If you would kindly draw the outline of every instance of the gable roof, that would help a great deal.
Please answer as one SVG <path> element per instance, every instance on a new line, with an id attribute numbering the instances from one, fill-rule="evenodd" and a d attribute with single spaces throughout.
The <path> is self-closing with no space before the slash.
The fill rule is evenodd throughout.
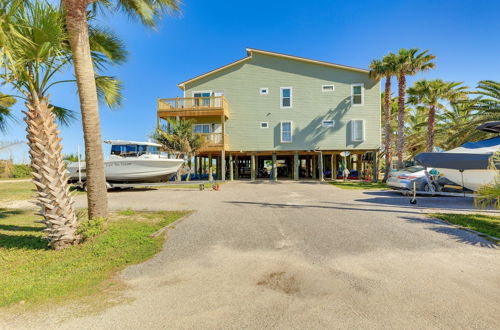
<path id="1" fill-rule="evenodd" d="M 246 48 L 247 56 L 241 59 L 235 61 L 223 66 L 208 72 L 185 81 L 178 84 L 178 88 L 185 89 L 186 85 L 198 80 L 216 73 L 234 66 L 247 61 L 251 60 L 253 54 L 260 54 L 293 60 L 298 61 L 320 65 L 335 68 L 349 70 L 357 72 L 369 74 L 369 70 L 365 69 L 342 65 L 334 63 L 310 59 L 302 57 L 295 56 L 279 53 L 255 49 L 251 48 Z"/>

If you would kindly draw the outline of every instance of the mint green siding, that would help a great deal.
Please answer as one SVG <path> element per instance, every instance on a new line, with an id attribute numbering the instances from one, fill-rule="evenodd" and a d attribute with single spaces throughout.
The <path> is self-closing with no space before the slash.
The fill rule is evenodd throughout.
<path id="1" fill-rule="evenodd" d="M 226 133 L 229 138 L 229 150 L 238 151 L 306 150 L 351 150 L 355 149 L 364 150 L 377 149 L 380 145 L 380 88 L 378 83 L 370 79 L 365 73 L 260 54 L 253 54 L 253 59 L 193 82 L 186 86 L 185 96 L 190 97 L 194 91 L 204 91 L 223 92 L 229 103 L 230 118 L 226 122 Z M 364 104 L 357 106 L 351 106 L 351 84 L 364 84 Z M 280 137 L 280 121 L 293 121 L 293 141 L 289 143 L 282 143 Z M 364 120 L 364 142 L 352 141 L 351 120 Z M 293 91 L 292 97 L 293 107 L 286 109 L 280 108 L 280 87 L 292 87 Z M 322 127 L 323 120 L 335 120 L 335 127 Z M 331 92 L 322 92 L 322 85 L 333 85 L 335 90 Z M 260 95 L 260 88 L 269 88 L 269 95 Z M 260 122 L 269 122 L 269 128 L 265 129 L 260 128 Z"/>

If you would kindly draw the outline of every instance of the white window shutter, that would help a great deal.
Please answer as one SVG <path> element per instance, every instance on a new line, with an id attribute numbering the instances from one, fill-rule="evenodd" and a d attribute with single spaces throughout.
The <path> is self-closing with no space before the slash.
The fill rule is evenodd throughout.
<path id="1" fill-rule="evenodd" d="M 352 140 L 358 142 L 364 141 L 364 121 L 362 120 L 353 120 L 352 123 Z"/>

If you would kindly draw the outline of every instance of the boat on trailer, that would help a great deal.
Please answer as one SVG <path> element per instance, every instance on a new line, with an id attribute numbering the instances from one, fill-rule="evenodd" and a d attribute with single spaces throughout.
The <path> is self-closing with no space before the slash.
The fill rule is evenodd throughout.
<path id="1" fill-rule="evenodd" d="M 485 132 L 497 134 L 497 136 L 484 140 L 476 142 L 468 142 L 459 147 L 445 152 L 429 153 L 421 153 L 415 156 L 415 160 L 423 166 L 427 168 L 435 168 L 442 176 L 455 183 L 473 191 L 477 191 L 481 186 L 494 183 L 498 178 L 500 167 L 500 163 L 493 163 L 493 155 L 500 153 L 500 122 L 488 122 L 477 127 L 477 129 Z"/>
<path id="2" fill-rule="evenodd" d="M 106 180 L 109 185 L 121 183 L 145 183 L 166 182 L 176 173 L 183 163 L 184 159 L 173 159 L 163 155 L 160 152 L 161 145 L 156 143 L 121 140 L 108 140 L 103 142 L 111 145 L 111 153 L 104 163 Z M 69 163 L 67 167 L 69 174 L 69 181 L 73 183 L 78 182 L 84 182 L 86 179 L 86 170 L 84 161 Z"/>

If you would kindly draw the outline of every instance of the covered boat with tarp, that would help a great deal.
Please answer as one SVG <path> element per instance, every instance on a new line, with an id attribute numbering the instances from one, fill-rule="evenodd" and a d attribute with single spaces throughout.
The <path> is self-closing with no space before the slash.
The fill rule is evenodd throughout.
<path id="1" fill-rule="evenodd" d="M 494 183 L 499 174 L 500 164 L 498 160 L 495 164 L 494 155 L 500 153 L 500 121 L 484 123 L 476 128 L 479 130 L 490 133 L 497 134 L 497 136 L 484 140 L 476 142 L 468 142 L 459 147 L 445 152 L 437 153 L 420 153 L 414 158 L 417 162 L 427 168 L 433 168 L 439 171 L 441 175 L 453 182 L 473 191 L 477 190 L 484 185 Z"/>

